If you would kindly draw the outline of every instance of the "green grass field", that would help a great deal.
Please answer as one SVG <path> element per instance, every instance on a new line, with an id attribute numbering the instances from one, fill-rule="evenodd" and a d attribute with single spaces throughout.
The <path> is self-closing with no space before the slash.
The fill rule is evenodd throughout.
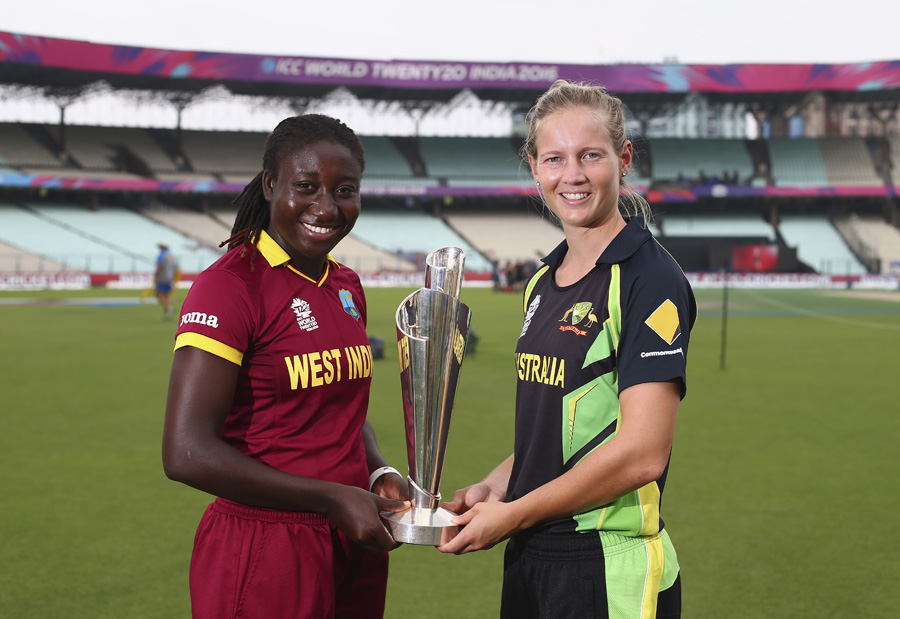
<path id="1" fill-rule="evenodd" d="M 898 440 L 900 436 L 900 295 L 806 291 L 730 290 L 726 367 L 721 369 L 721 291 L 697 291 L 702 313 L 691 340 L 688 396 L 682 404 L 663 511 L 682 564 L 685 618 L 895 617 L 900 603 L 900 553 L 892 534 L 900 508 Z M 82 292 L 0 293 L 2 404 L 0 447 L 0 618 L 188 618 L 187 572 L 194 529 L 210 497 L 164 478 L 160 459 L 160 438 L 175 322 L 161 322 L 157 305 L 128 303 L 137 293 L 98 290 Z M 512 355 L 521 322 L 520 296 L 464 288 L 480 343 L 463 367 L 441 489 L 448 498 L 456 488 L 477 480 L 511 451 L 514 382 Z M 488 618 L 498 616 L 502 548 L 460 557 L 442 555 L 431 548 L 404 546 L 393 552 L 387 618 L 425 615 L 438 618 Z M 408 289 L 369 289 L 370 332 L 386 340 L 386 359 L 377 361 L 370 416 L 388 461 L 406 471 L 393 314 Z M 56 302 L 77 297 L 94 299 L 90 304 L 72 305 Z M 42 304 L 7 304 L 23 298 L 40 300 Z M 101 302 L 113 296 L 124 303 Z"/>

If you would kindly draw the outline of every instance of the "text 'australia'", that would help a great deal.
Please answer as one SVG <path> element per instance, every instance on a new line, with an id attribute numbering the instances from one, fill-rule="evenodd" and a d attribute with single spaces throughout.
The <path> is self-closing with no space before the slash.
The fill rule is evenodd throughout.
<path id="1" fill-rule="evenodd" d="M 516 353 L 516 363 L 519 379 L 523 381 L 537 382 L 553 386 L 565 387 L 565 359 L 556 357 L 539 355 L 527 353 Z"/>

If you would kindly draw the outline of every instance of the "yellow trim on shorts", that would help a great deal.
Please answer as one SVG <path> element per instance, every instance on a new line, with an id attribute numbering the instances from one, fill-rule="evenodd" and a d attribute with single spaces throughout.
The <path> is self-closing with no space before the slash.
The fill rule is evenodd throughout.
<path id="1" fill-rule="evenodd" d="M 203 350 L 233 363 L 239 366 L 242 364 L 243 353 L 235 348 L 226 345 L 207 336 L 190 332 L 177 335 L 174 351 L 186 346 L 191 346 Z"/>
<path id="2" fill-rule="evenodd" d="M 655 619 L 659 593 L 666 566 L 665 544 L 660 535 L 632 537 L 605 531 L 600 531 L 606 569 L 606 584 L 608 611 L 610 619 Z"/>

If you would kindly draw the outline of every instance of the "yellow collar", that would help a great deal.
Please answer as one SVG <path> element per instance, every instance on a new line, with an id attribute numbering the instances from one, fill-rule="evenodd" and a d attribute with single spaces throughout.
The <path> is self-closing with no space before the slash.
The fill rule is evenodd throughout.
<path id="1" fill-rule="evenodd" d="M 326 263 L 321 277 L 318 282 L 289 264 L 290 262 L 290 257 L 287 253 L 265 230 L 261 230 L 257 243 L 258 250 L 268 262 L 271 267 L 286 266 L 291 270 L 305 278 L 316 283 L 321 286 L 327 277 L 329 270 L 329 263 L 333 263 L 338 269 L 340 266 L 330 253 L 326 257 Z"/>

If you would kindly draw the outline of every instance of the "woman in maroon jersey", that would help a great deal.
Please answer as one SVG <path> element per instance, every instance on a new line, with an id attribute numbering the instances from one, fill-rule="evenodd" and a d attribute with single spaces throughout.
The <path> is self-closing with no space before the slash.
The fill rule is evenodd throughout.
<path id="1" fill-rule="evenodd" d="M 323 115 L 303 115 L 281 121 L 266 142 L 262 170 L 236 201 L 239 209 L 225 255 L 198 276 L 184 303 L 176 339 L 163 438 L 163 460 L 166 476 L 216 496 L 198 527 L 191 563 L 190 582 L 193 617 L 379 617 L 383 616 L 389 550 L 397 545 L 380 519 L 379 512 L 406 509 L 407 482 L 383 460 L 366 417 L 373 360 L 366 333 L 366 300 L 357 274 L 334 261 L 329 252 L 351 231 L 360 211 L 359 189 L 365 162 L 362 144 L 354 132 L 339 121 Z"/>

